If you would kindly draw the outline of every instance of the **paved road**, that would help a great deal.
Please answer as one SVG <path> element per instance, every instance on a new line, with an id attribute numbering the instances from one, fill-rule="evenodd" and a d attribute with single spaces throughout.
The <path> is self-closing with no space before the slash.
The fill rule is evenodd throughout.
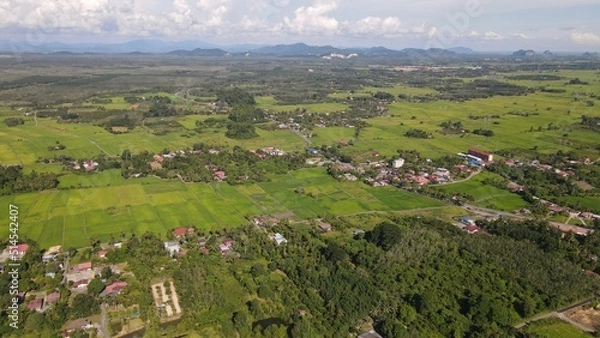
<path id="1" fill-rule="evenodd" d="M 108 319 L 107 310 L 108 306 L 106 303 L 102 303 L 101 306 L 102 314 L 102 318 L 99 329 L 102 336 L 102 337 L 109 338 L 110 336 L 108 329 Z"/>
<path id="2" fill-rule="evenodd" d="M 307 145 L 307 146 L 311 146 L 312 145 L 312 141 L 307 137 L 300 132 L 291 128 L 288 129 L 303 139 Z"/>

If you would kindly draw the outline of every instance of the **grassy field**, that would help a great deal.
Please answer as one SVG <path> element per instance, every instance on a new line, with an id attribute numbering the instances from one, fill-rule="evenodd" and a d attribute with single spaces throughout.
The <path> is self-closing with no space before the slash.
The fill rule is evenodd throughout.
<path id="1" fill-rule="evenodd" d="M 493 152 L 500 149 L 517 148 L 534 148 L 542 152 L 554 152 L 558 150 L 576 150 L 583 156 L 598 157 L 598 151 L 593 149 L 600 141 L 598 134 L 575 129 L 571 126 L 580 121 L 581 115 L 600 116 L 600 103 L 588 107 L 586 95 L 596 92 L 600 89 L 600 80 L 594 72 L 576 71 L 556 73 L 565 78 L 557 81 L 537 81 L 503 80 L 512 83 L 537 88 L 543 86 L 559 89 L 565 89 L 566 93 L 550 93 L 538 91 L 524 96 L 514 96 L 508 97 L 498 96 L 461 102 L 439 101 L 424 103 L 415 103 L 400 101 L 389 104 L 390 117 L 384 117 L 367 120 L 371 127 L 364 129 L 353 147 L 345 148 L 350 155 L 356 155 L 375 149 L 385 156 L 393 156 L 398 149 L 417 149 L 426 157 L 437 157 L 466 150 L 470 147 L 476 147 Z M 461 121 L 465 130 L 488 129 L 494 132 L 494 137 L 485 137 L 473 134 L 459 135 L 444 135 L 439 132 L 441 123 L 450 120 L 454 122 Z M 357 91 L 353 95 L 369 95 L 379 90 L 385 91 L 395 94 L 404 93 L 410 95 L 434 93 L 431 89 L 397 86 L 392 88 L 366 88 L 362 91 Z M 420 139 L 408 138 L 403 135 L 411 128 L 417 128 L 433 133 L 433 139 Z M 588 85 L 566 85 L 569 79 L 578 78 L 591 84 Z M 469 116 L 499 115 L 499 119 L 469 119 Z M 527 117 L 508 114 L 515 111 L 530 113 Z M 331 95 L 337 98 L 346 98 L 349 93 L 339 93 Z M 548 130 L 548 125 L 559 126 L 558 130 Z"/>
<path id="2" fill-rule="evenodd" d="M 344 111 L 348 109 L 348 106 L 340 103 L 331 102 L 319 103 L 313 103 L 294 105 L 287 105 L 278 103 L 274 97 L 257 97 L 255 98 L 259 107 L 267 110 L 276 112 L 289 111 L 293 111 L 297 109 L 305 109 L 309 112 L 314 113 L 327 113 L 339 111 Z"/>
<path id="3" fill-rule="evenodd" d="M 398 97 L 399 94 L 410 95 L 419 95 L 433 94 L 438 93 L 434 90 L 429 88 L 412 87 L 404 85 L 400 85 L 392 87 L 365 87 L 360 90 L 352 92 L 337 92 L 329 95 L 329 97 L 339 99 L 346 99 L 349 97 L 369 97 L 376 93 L 380 91 L 386 92 Z"/>
<path id="4" fill-rule="evenodd" d="M 37 126 L 31 118 L 27 118 L 24 126 L 10 127 L 0 123 L 0 164 L 34 164 L 39 157 L 50 158 L 59 155 L 67 155 L 80 159 L 91 158 L 100 154 L 105 153 L 111 156 L 119 155 L 126 149 L 136 152 L 147 150 L 157 152 L 166 148 L 171 149 L 178 149 L 191 148 L 194 143 L 205 142 L 203 143 L 224 145 L 233 147 L 237 145 L 247 149 L 255 149 L 274 145 L 287 151 L 301 151 L 306 146 L 302 139 L 289 130 L 266 131 L 257 128 L 258 138 L 246 140 L 236 140 L 225 137 L 225 129 L 205 130 L 201 135 L 185 129 L 180 132 L 160 136 L 150 133 L 147 129 L 139 128 L 130 133 L 116 135 L 108 132 L 101 127 L 84 124 L 60 124 L 50 119 L 38 119 Z M 49 151 L 48 146 L 53 146 L 57 140 L 67 148 L 60 151 Z M 185 117 L 185 124 L 192 129 L 198 117 Z"/>
<path id="5" fill-rule="evenodd" d="M 118 170 L 111 170 L 95 175 L 65 175 L 60 178 L 60 189 L 31 194 L 20 194 L 0 197 L 0 205 L 16 204 L 19 208 L 20 236 L 38 241 L 43 248 L 58 245 L 79 247 L 88 245 L 90 237 L 105 240 L 135 233 L 154 232 L 164 236 L 169 230 L 182 226 L 195 226 L 204 231 L 220 229 L 246 224 L 248 216 L 266 214 L 303 219 L 318 217 L 326 215 L 342 215 L 374 211 L 406 210 L 420 208 L 445 206 L 441 202 L 393 188 L 373 188 L 358 182 L 338 182 L 327 175 L 323 168 L 300 170 L 287 175 L 272 176 L 270 182 L 233 186 L 225 184 L 187 184 L 177 181 L 163 181 L 152 178 L 126 180 L 120 177 Z M 293 191 L 299 187 L 305 188 L 305 194 L 298 194 Z M 3 209 L 0 216 L 8 219 L 7 210 Z M 7 236 L 7 227 L 0 231 L 0 236 Z"/>
<path id="6" fill-rule="evenodd" d="M 525 329 L 526 332 L 535 334 L 541 338 L 589 338 L 593 335 L 588 334 L 569 324 L 558 319 L 545 319 L 547 320 L 542 320 L 529 324 Z"/>
<path id="7" fill-rule="evenodd" d="M 442 186 L 439 186 L 438 189 L 448 192 L 461 193 L 467 193 L 475 198 L 474 204 L 479 206 L 492 208 L 505 211 L 510 211 L 524 207 L 528 205 L 519 195 L 510 192 L 510 191 L 494 187 L 483 182 L 486 178 L 500 178 L 496 175 L 488 172 L 482 172 L 468 181 L 459 183 Z"/>

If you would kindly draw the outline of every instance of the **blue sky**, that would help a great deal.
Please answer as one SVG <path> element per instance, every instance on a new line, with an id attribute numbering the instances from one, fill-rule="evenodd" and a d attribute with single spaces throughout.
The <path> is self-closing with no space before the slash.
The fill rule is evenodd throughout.
<path id="1" fill-rule="evenodd" d="M 0 0 L 0 40 L 26 41 L 33 44 L 47 42 L 119 42 L 142 38 L 166 40 L 195 40 L 224 45 L 245 43 L 266 44 L 304 42 L 312 44 L 343 46 L 383 46 L 391 48 L 414 48 L 467 46 L 477 50 L 498 51 L 509 51 L 522 48 L 559 51 L 600 51 L 600 0 L 504 0 L 500 1 L 480 0 L 233 0 Z"/>

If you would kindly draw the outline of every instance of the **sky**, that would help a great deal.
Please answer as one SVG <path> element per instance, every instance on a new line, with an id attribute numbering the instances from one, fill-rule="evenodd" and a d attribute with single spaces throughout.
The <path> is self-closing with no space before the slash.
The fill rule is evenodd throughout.
<path id="1" fill-rule="evenodd" d="M 270 0 L 0 0 L 0 40 L 28 42 L 33 45 L 54 42 L 74 43 L 81 42 L 114 43 L 140 39 L 156 39 L 166 41 L 195 40 L 219 45 L 252 44 L 274 44 L 303 42 L 315 45 L 333 45 L 337 47 L 365 47 L 382 46 L 395 49 L 466 46 L 481 51 L 510 51 L 520 49 L 563 51 L 600 51 L 600 0 Z"/>

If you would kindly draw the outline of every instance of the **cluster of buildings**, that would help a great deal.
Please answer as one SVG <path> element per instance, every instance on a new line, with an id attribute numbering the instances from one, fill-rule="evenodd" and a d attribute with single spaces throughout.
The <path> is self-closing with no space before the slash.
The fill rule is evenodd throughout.
<path id="1" fill-rule="evenodd" d="M 172 256 L 179 256 L 185 254 L 185 250 L 182 245 L 187 242 L 190 237 L 187 236 L 196 233 L 196 229 L 192 227 L 183 227 L 172 230 L 172 234 L 176 240 L 166 241 L 163 243 L 166 251 Z M 233 247 L 235 243 L 234 240 L 229 237 L 221 238 L 221 242 L 217 244 L 219 252 L 223 255 L 233 254 Z M 200 249 L 204 254 L 208 254 L 211 250 L 207 246 L 209 238 L 201 237 L 195 238 L 198 242 Z"/>
<path id="2" fill-rule="evenodd" d="M 377 187 L 392 185 L 409 185 L 414 184 L 421 186 L 432 184 L 439 184 L 453 181 L 453 174 L 449 169 L 443 168 L 437 168 L 427 164 L 422 165 L 419 170 L 407 169 L 403 168 L 405 163 L 405 159 L 399 158 L 394 160 L 389 164 L 383 161 L 364 163 L 357 166 L 347 163 L 340 162 L 332 164 L 331 168 L 339 173 L 338 178 L 350 181 L 357 181 L 360 177 L 368 184 L 372 186 Z M 454 171 L 463 172 L 458 169 Z M 466 171 L 470 173 L 471 169 Z"/>
<path id="3" fill-rule="evenodd" d="M 55 279 L 59 273 L 63 273 L 67 284 L 71 290 L 73 294 L 85 293 L 90 282 L 95 278 L 99 278 L 104 268 L 110 267 L 113 273 L 120 274 L 120 269 L 115 266 L 110 266 L 106 264 L 100 264 L 94 268 L 92 261 L 87 261 L 75 264 L 69 268 L 66 266 L 63 258 L 64 254 L 61 250 L 61 246 L 54 246 L 45 251 L 41 256 L 41 260 L 48 270 L 58 272 L 49 272 L 45 273 L 45 277 Z M 56 289 L 49 291 L 35 291 L 21 292 L 18 296 L 19 301 L 23 303 L 28 310 L 40 312 L 44 312 L 60 301 L 62 296 L 60 290 Z M 22 259 L 29 250 L 30 246 L 26 243 L 21 243 L 16 246 L 8 248 L 0 254 L 0 261 L 4 262 L 8 260 L 18 259 Z M 121 293 L 128 285 L 126 281 L 117 281 L 105 286 L 104 290 L 100 293 L 100 297 L 104 297 L 115 296 Z M 107 248 L 98 252 L 98 259 L 106 258 Z M 4 264 L 0 264 L 0 271 L 4 270 Z"/>
<path id="4" fill-rule="evenodd" d="M 92 171 L 97 169 L 99 165 L 99 163 L 91 159 L 86 159 L 88 160 L 84 160 L 81 164 L 77 161 L 73 161 L 69 163 L 70 168 L 76 170 L 82 170 L 82 166 L 85 171 Z"/>

